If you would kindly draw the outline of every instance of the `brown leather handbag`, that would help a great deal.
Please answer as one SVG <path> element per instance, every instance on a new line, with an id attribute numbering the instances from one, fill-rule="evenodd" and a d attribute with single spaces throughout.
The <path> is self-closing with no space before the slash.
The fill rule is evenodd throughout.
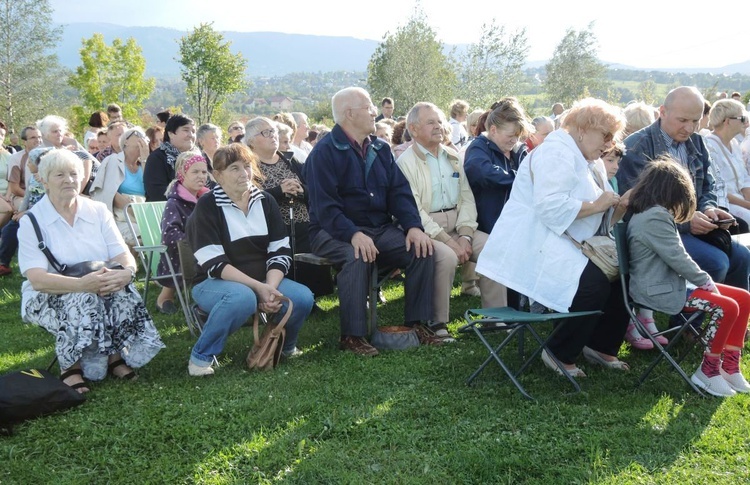
<path id="1" fill-rule="evenodd" d="M 248 355 L 246 360 L 247 364 L 250 369 L 266 370 L 273 370 L 279 363 L 283 346 L 285 339 L 285 326 L 291 316 L 293 308 L 293 302 L 286 297 L 280 297 L 279 300 L 288 302 L 287 311 L 279 323 L 275 324 L 269 320 L 264 329 L 262 335 L 259 336 L 259 312 L 254 313 L 253 326 L 254 344 Z"/>

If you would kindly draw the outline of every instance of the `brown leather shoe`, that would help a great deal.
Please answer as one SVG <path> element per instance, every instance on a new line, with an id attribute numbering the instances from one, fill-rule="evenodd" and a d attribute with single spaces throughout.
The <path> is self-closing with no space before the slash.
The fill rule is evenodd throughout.
<path id="1" fill-rule="evenodd" d="M 347 336 L 342 336 L 340 340 L 340 344 L 339 346 L 341 350 L 350 351 L 358 355 L 365 356 L 376 356 L 379 354 L 378 350 L 374 347 L 363 337 Z"/>
<path id="2" fill-rule="evenodd" d="M 415 331 L 421 345 L 442 345 L 444 342 L 444 340 L 436 335 L 433 331 L 426 326 L 422 324 L 417 324 L 412 327 Z"/>

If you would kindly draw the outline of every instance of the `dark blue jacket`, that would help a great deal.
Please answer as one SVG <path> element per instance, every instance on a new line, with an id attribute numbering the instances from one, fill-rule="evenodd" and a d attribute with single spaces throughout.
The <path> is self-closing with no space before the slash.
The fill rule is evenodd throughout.
<path id="1" fill-rule="evenodd" d="M 661 132 L 660 119 L 652 124 L 628 136 L 625 140 L 626 152 L 621 161 L 616 176 L 620 193 L 624 193 L 635 185 L 638 177 L 649 162 L 661 155 L 670 153 Z M 686 142 L 687 155 L 688 159 L 687 167 L 691 175 L 696 193 L 697 209 L 703 211 L 710 207 L 717 207 L 717 199 L 714 187 L 714 179 L 709 170 L 711 162 L 710 157 L 702 136 L 694 133 Z M 689 228 L 689 222 L 678 226 L 681 232 L 686 232 Z"/>
<path id="2" fill-rule="evenodd" d="M 423 229 L 414 197 L 407 180 L 396 164 L 388 144 L 371 135 L 366 155 L 371 164 L 369 172 L 365 176 L 365 161 L 358 150 L 352 147 L 347 136 L 339 125 L 335 125 L 330 134 L 317 143 L 304 164 L 303 174 L 308 186 L 309 196 L 310 231 L 311 238 L 321 230 L 328 232 L 333 238 L 349 243 L 356 232 L 362 227 L 376 228 L 392 223 L 394 216 L 405 232 L 414 227 Z"/>
<path id="3" fill-rule="evenodd" d="M 498 146 L 484 135 L 480 135 L 472 141 L 466 151 L 464 159 L 464 170 L 474 196 L 477 209 L 478 230 L 489 234 L 492 229 L 509 197 L 518 167 L 527 154 L 527 148 L 525 144 L 519 144 L 511 153 L 511 160 L 507 159 Z"/>

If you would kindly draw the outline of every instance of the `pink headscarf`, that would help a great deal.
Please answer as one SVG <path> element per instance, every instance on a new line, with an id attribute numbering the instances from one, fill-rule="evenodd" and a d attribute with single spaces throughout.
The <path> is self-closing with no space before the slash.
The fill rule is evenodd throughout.
<path id="1" fill-rule="evenodd" d="M 180 184 L 184 183 L 185 174 L 189 171 L 190 167 L 196 163 L 207 163 L 206 159 L 201 155 L 196 155 L 191 157 L 183 164 L 182 171 L 177 174 L 177 179 Z"/>

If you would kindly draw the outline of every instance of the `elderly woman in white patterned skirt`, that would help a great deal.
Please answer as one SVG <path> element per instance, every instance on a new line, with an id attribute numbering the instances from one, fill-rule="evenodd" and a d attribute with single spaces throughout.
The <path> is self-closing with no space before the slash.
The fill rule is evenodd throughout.
<path id="1" fill-rule="evenodd" d="M 47 195 L 30 210 L 39 225 L 39 233 L 53 259 L 61 265 L 69 266 L 89 261 L 105 261 L 111 268 L 118 264 L 118 269 L 103 268 L 80 277 L 65 276 L 58 271 L 55 264 L 39 247 L 39 238 L 29 217 L 22 217 L 19 232 L 19 267 L 26 279 L 22 288 L 22 319 L 44 328 L 55 336 L 55 348 L 64 382 L 82 394 L 90 389 L 84 379 L 101 380 L 109 373 L 120 379 L 134 379 L 134 369 L 147 364 L 164 346 L 143 302 L 132 284 L 135 277 L 135 262 L 116 227 L 112 215 L 102 203 L 92 201 L 79 195 L 83 168 L 81 159 L 66 149 L 54 149 L 40 159 L 39 172 Z"/>

